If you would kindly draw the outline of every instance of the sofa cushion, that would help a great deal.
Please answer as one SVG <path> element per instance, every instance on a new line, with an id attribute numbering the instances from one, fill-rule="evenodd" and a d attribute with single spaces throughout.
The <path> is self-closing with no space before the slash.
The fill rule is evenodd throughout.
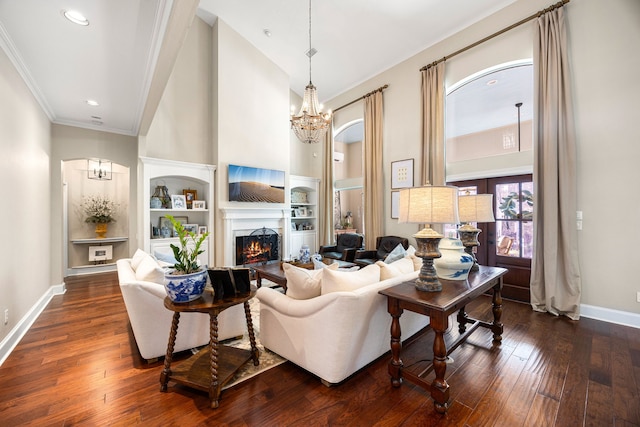
<path id="1" fill-rule="evenodd" d="M 146 252 L 140 249 L 137 249 L 135 253 L 131 259 L 131 267 L 135 272 L 142 261 L 146 256 L 150 256 Z"/>
<path id="2" fill-rule="evenodd" d="M 334 271 L 326 269 L 320 270 L 325 272 L 322 277 L 321 292 L 322 295 L 334 292 L 343 291 L 353 291 L 360 288 L 380 281 L 380 266 L 373 264 L 356 271 Z"/>
<path id="3" fill-rule="evenodd" d="M 423 262 L 422 258 L 417 257 L 414 252 L 414 254 L 411 254 L 406 257 L 407 258 L 411 259 L 414 265 L 414 269 L 415 271 L 420 270 L 423 264 Z"/>
<path id="4" fill-rule="evenodd" d="M 156 283 L 160 284 L 164 284 L 164 271 L 157 262 L 152 256 L 145 253 L 145 255 L 142 259 L 135 271 L 136 280 Z"/>
<path id="5" fill-rule="evenodd" d="M 384 259 L 384 262 L 388 264 L 392 263 L 405 257 L 406 253 L 406 251 L 400 242 Z"/>
<path id="6" fill-rule="evenodd" d="M 310 299 L 321 295 L 321 281 L 323 277 L 323 272 L 329 270 L 337 270 L 338 264 L 336 263 L 329 265 L 325 268 L 316 270 L 311 270 L 294 266 L 288 263 L 281 264 L 287 280 L 287 288 L 286 295 L 294 299 Z"/>
<path id="7" fill-rule="evenodd" d="M 414 271 L 414 263 L 410 258 L 406 257 L 392 263 L 388 263 L 380 261 L 375 262 L 380 268 L 380 279 L 381 281 L 402 275 L 403 274 L 409 273 Z"/>

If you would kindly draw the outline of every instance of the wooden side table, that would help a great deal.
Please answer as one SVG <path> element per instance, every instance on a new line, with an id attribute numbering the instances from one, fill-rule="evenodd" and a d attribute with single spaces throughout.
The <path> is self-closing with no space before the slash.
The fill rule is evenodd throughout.
<path id="1" fill-rule="evenodd" d="M 389 313 L 392 317 L 391 334 L 391 359 L 389 363 L 389 372 L 393 387 L 400 387 L 403 377 L 430 392 L 436 411 L 443 414 L 447 411 L 450 392 L 448 383 L 445 379 L 447 356 L 461 344 L 479 327 L 491 328 L 494 343 L 500 344 L 502 338 L 503 326 L 501 322 L 502 308 L 502 278 L 508 272 L 504 268 L 480 266 L 479 271 L 470 273 L 467 280 L 456 281 L 440 279 L 443 285 L 442 292 L 429 292 L 417 290 L 413 281 L 407 282 L 379 291 L 380 294 L 387 296 Z M 433 348 L 433 364 L 421 373 L 415 373 L 404 369 L 400 354 L 402 345 L 399 319 L 404 309 L 429 316 L 431 326 L 435 333 Z M 470 318 L 465 311 L 465 306 L 479 296 L 493 289 L 492 310 L 494 320 L 490 323 Z M 457 319 L 461 336 L 447 347 L 443 337 L 448 327 L 449 316 L 458 310 Z M 435 377 L 431 383 L 425 380 L 426 375 L 435 370 Z M 471 325 L 467 331 L 467 323 Z"/>
<path id="2" fill-rule="evenodd" d="M 161 391 L 166 393 L 169 380 L 189 386 L 209 393 L 211 408 L 218 408 L 221 389 L 248 360 L 253 359 L 254 366 L 259 364 L 259 351 L 256 344 L 249 304 L 249 300 L 255 296 L 257 288 L 252 286 L 249 294 L 217 301 L 213 301 L 213 293 L 210 289 L 206 290 L 202 297 L 187 303 L 173 303 L 167 296 L 164 301 L 165 307 L 174 313 L 163 370 L 160 377 Z M 210 317 L 210 341 L 208 346 L 178 365 L 176 369 L 171 369 L 172 358 L 181 312 L 193 312 L 208 313 Z M 251 350 L 245 350 L 223 345 L 219 347 L 218 336 L 218 314 L 227 308 L 243 303 L 251 346 Z"/>

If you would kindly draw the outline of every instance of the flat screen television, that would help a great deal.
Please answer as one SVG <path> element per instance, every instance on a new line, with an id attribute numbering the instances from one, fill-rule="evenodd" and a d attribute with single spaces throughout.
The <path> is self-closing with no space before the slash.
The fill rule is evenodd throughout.
<path id="1" fill-rule="evenodd" d="M 228 170 L 229 201 L 248 202 L 284 203 L 285 199 L 285 175 L 284 171 L 234 165 L 229 164 Z"/>

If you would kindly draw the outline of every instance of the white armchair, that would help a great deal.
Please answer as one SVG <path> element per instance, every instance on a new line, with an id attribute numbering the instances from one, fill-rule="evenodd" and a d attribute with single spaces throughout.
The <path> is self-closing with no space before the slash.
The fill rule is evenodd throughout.
<path id="1" fill-rule="evenodd" d="M 141 355 L 145 359 L 154 359 L 165 355 L 173 316 L 173 312 L 164 307 L 164 300 L 166 293 L 163 284 L 137 279 L 136 274 L 131 264 L 131 259 L 119 259 L 117 263 L 118 280 L 136 342 Z M 209 315 L 202 313 L 181 313 L 174 351 L 177 352 L 204 345 L 209 343 Z M 243 335 L 246 331 L 246 323 L 243 305 L 237 305 L 225 310 L 218 316 L 219 324 L 218 336 L 220 340 Z"/>
<path id="2" fill-rule="evenodd" d="M 319 377 L 325 385 L 338 383 L 390 350 L 390 337 L 391 317 L 387 310 L 387 299 L 378 293 L 379 290 L 416 278 L 419 273 L 416 271 L 375 283 L 350 292 L 335 292 L 304 300 L 293 299 L 273 289 L 263 287 L 257 290 L 257 297 L 260 301 L 260 340 L 264 346 Z M 411 336 L 429 324 L 429 317 L 405 311 L 400 319 L 403 340 Z"/>

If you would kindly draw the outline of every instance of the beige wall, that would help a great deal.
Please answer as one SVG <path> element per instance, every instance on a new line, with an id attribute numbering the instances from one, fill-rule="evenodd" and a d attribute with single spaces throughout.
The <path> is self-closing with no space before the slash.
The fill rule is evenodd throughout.
<path id="1" fill-rule="evenodd" d="M 128 221 L 129 239 L 129 250 L 131 255 L 138 246 L 137 227 L 137 138 L 129 136 L 74 127 L 54 124 L 52 128 L 51 181 L 51 207 L 53 228 L 51 237 L 52 247 L 51 259 L 52 267 L 52 279 L 56 282 L 61 281 L 65 275 L 63 253 L 67 249 L 64 245 L 63 226 L 63 189 L 62 162 L 70 160 L 93 158 L 107 159 L 129 169 L 129 188 L 128 217 L 123 220 Z"/>
<path id="2" fill-rule="evenodd" d="M 51 251 L 49 245 L 52 225 L 50 203 L 50 169 L 51 141 L 49 120 L 2 49 L 0 49 L 0 152 L 0 181 L 2 185 L 2 207 L 0 217 L 3 228 L 3 242 L 0 248 L 1 269 L 0 274 L 0 343 L 52 285 L 62 284 L 59 277 L 53 282 L 50 277 L 51 261 L 49 255 Z M 4 325 L 4 311 L 9 309 L 9 323 Z"/>
<path id="3" fill-rule="evenodd" d="M 141 138 L 139 156 L 209 164 L 213 162 L 211 93 L 212 71 L 212 31 L 210 26 L 196 16 L 189 30 L 185 41 L 180 51 L 147 134 Z"/>
<path id="4" fill-rule="evenodd" d="M 289 197 L 285 197 L 287 204 L 229 202 L 227 172 L 229 164 L 283 170 L 287 179 L 290 171 L 290 148 L 291 134 L 289 128 L 290 96 L 288 75 L 278 67 L 219 18 L 213 26 L 214 48 L 216 52 L 214 64 L 213 102 L 217 123 L 213 136 L 215 157 L 217 161 L 216 195 L 219 208 L 232 207 L 251 207 L 284 208 L 288 205 Z M 216 233 L 216 265 L 223 265 L 223 233 Z M 222 215 L 217 210 L 216 219 L 219 230 L 221 228 Z"/>
<path id="5" fill-rule="evenodd" d="M 619 224 L 634 224 L 640 213 L 640 198 L 631 196 L 628 185 L 638 181 L 637 160 L 640 154 L 640 131 L 635 124 L 638 109 L 635 101 L 640 95 L 640 81 L 636 75 L 640 65 L 640 56 L 629 51 L 630 46 L 640 46 L 640 3 L 635 0 L 604 2 L 597 0 L 575 0 L 566 5 L 570 43 L 570 58 L 573 83 L 578 145 L 578 205 L 585 215 L 579 243 L 583 285 L 582 303 L 640 314 L 640 304 L 636 302 L 636 292 L 640 291 L 639 281 L 628 279 L 635 276 L 633 262 L 620 262 L 620 253 L 635 253 L 633 232 L 617 232 L 606 220 L 613 217 Z M 414 56 L 324 104 L 332 109 L 387 83 L 389 87 L 384 93 L 384 165 L 386 234 L 410 235 L 416 232 L 416 226 L 399 224 L 389 216 L 390 203 L 389 170 L 391 161 L 410 158 L 416 159 L 416 184 L 419 184 L 420 152 L 420 68 L 548 6 L 548 0 L 520 0 L 504 10 Z M 498 64 L 532 57 L 533 21 L 447 61 L 446 84 L 450 86 L 470 75 Z M 482 173 L 473 169 L 475 162 L 469 162 L 454 171 L 460 176 L 470 177 Z M 335 118 L 345 124 L 350 118 L 347 112 L 340 111 Z M 522 166 L 526 164 L 508 156 L 501 156 Z M 492 164 L 486 167 L 498 170 L 504 166 Z"/>

